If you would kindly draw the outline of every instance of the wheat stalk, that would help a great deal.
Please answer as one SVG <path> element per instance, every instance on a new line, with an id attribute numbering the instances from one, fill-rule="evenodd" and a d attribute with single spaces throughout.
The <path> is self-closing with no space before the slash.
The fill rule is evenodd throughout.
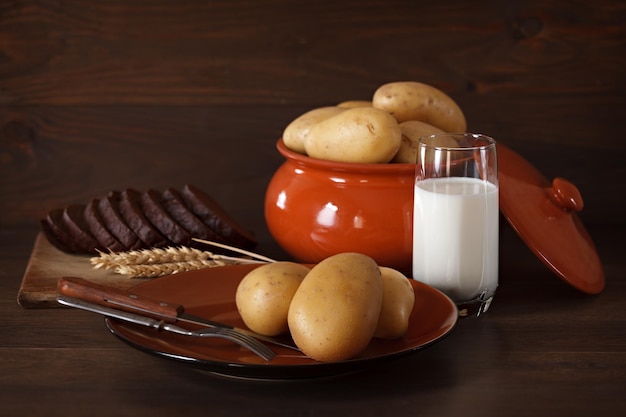
<path id="1" fill-rule="evenodd" d="M 201 241 L 209 244 L 247 255 L 253 255 L 258 259 L 250 259 L 217 254 L 211 252 L 183 246 L 176 247 L 154 248 L 121 252 L 112 252 L 106 253 L 99 250 L 99 256 L 89 259 L 95 269 L 102 269 L 113 270 L 118 273 L 132 277 L 155 277 L 204 268 L 222 266 L 226 265 L 274 262 L 268 258 L 229 246 L 207 241 Z"/>
<path id="2" fill-rule="evenodd" d="M 194 241 L 214 246 L 229 250 L 238 253 L 266 262 L 276 262 L 276 260 L 267 257 L 259 254 L 224 244 L 212 241 L 205 240 L 196 238 L 193 238 Z"/>

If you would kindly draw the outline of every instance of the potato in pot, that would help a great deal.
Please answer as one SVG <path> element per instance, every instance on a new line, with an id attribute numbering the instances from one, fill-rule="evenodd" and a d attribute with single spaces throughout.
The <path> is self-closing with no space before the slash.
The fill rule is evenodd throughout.
<path id="1" fill-rule="evenodd" d="M 404 122 L 399 124 L 402 134 L 402 139 L 400 147 L 398 151 L 391 162 L 396 163 L 416 163 L 417 157 L 419 138 L 437 133 L 444 133 L 441 129 L 420 121 L 413 120 Z"/>
<path id="2" fill-rule="evenodd" d="M 283 132 L 283 141 L 286 147 L 295 152 L 302 154 L 306 153 L 304 145 L 306 137 L 309 133 L 312 127 L 319 122 L 337 114 L 345 110 L 346 109 L 338 106 L 328 106 L 313 109 L 301 115 L 295 119 L 287 126 Z"/>
<path id="3" fill-rule="evenodd" d="M 372 101 L 375 108 L 382 109 L 393 115 L 399 123 L 411 120 L 423 121 L 446 132 L 465 132 L 467 128 L 466 119 L 461 109 L 453 99 L 442 91 L 430 85 L 418 82 L 409 81 L 405 82 L 393 82 L 382 85 L 375 91 Z"/>
<path id="4" fill-rule="evenodd" d="M 337 104 L 337 107 L 344 108 L 365 107 L 372 107 L 372 103 L 371 100 L 347 100 Z"/>
<path id="5" fill-rule="evenodd" d="M 305 140 L 305 150 L 307 155 L 314 158 L 338 162 L 365 163 L 389 163 L 400 147 L 401 139 L 401 132 L 397 121 L 386 111 L 369 107 L 355 107 L 347 109 L 340 113 L 315 124 L 310 130 Z"/>

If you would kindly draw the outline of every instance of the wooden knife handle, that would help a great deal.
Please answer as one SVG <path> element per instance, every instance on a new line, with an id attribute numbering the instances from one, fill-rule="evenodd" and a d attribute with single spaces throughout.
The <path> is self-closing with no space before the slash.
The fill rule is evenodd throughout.
<path id="1" fill-rule="evenodd" d="M 58 282 L 57 288 L 59 293 L 66 296 L 80 299 L 112 308 L 144 315 L 163 320 L 167 322 L 175 322 L 179 314 L 183 314 L 184 308 L 182 305 L 156 300 L 127 291 L 101 285 L 89 281 L 82 278 L 74 277 L 62 277 Z"/>

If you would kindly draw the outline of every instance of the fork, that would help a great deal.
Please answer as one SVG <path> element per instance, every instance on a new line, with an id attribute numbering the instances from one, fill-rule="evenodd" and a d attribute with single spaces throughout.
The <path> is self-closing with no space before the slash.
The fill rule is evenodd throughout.
<path id="1" fill-rule="evenodd" d="M 110 317 L 137 324 L 182 335 L 194 337 L 212 337 L 225 339 L 231 341 L 256 354 L 266 361 L 270 361 L 275 357 L 275 353 L 268 347 L 255 338 L 228 328 L 209 327 L 197 330 L 188 330 L 176 325 L 164 322 L 164 321 L 95 304 L 71 297 L 59 296 L 56 300 L 61 304 L 89 311 Z"/>

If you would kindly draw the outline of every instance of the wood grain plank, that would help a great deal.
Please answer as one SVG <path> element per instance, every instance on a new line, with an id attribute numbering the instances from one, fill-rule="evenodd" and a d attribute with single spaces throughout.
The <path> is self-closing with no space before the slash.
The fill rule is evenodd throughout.
<path id="1" fill-rule="evenodd" d="M 120 344 L 112 339 L 100 347 L 82 348 L 67 347 L 15 349 L 9 361 L 4 361 L 0 384 L 5 388 L 0 394 L 4 411 L 10 415 L 19 414 L 57 416 L 67 415 L 69 408 L 74 413 L 104 416 L 132 411 L 133 416 L 172 415 L 204 409 L 209 401 L 215 411 L 211 415 L 224 416 L 235 414 L 243 416 L 295 415 L 304 408 L 312 415 L 324 415 L 332 413 L 348 414 L 356 409 L 367 415 L 414 415 L 416 407 L 428 415 L 485 415 L 485 409 L 476 409 L 476 398 L 488 394 L 493 397 L 487 409 L 495 415 L 535 415 L 570 416 L 593 400 L 593 409 L 601 415 L 613 415 L 622 405 L 622 375 L 614 370 L 625 369 L 626 357 L 623 353 L 568 352 L 564 353 L 530 353 L 513 349 L 510 355 L 488 355 L 474 349 L 485 346 L 476 345 L 467 350 L 453 345 L 454 338 L 415 355 L 358 373 L 320 381 L 301 381 L 297 383 L 264 383 L 229 380 L 190 370 L 147 355 Z M 39 372 L 24 374 L 20 372 L 26 366 Z M 23 401 L 26 391 L 38 401 Z M 315 391 L 315 401 L 312 401 L 311 391 Z M 14 375 L 20 374 L 18 385 Z M 159 381 L 149 385 L 145 381 Z"/>
<path id="2" fill-rule="evenodd" d="M 329 90 L 333 101 L 365 97 L 383 82 L 410 79 L 428 82 L 459 96 L 492 92 L 520 95 L 541 93 L 594 94 L 626 89 L 621 74 L 624 64 L 624 19 L 626 12 L 622 2 L 607 0 L 605 8 L 559 1 L 537 4 L 530 2 L 475 2 L 455 1 L 442 6 L 439 2 L 369 1 L 358 14 L 348 2 L 320 1 L 297 6 L 288 1 L 240 2 L 163 1 L 157 2 L 95 2 L 34 0 L 5 6 L 0 28 L 3 39 L 0 52 L 3 57 L 0 103 L 15 105 L 165 104 L 176 105 L 287 104 L 326 102 Z"/>
<path id="3" fill-rule="evenodd" d="M 149 279 L 143 278 L 131 279 L 123 275 L 118 274 L 110 270 L 94 269 L 89 260 L 89 256 L 68 254 L 62 252 L 50 244 L 43 234 L 39 234 L 36 238 L 31 256 L 27 265 L 17 298 L 19 304 L 25 308 L 55 308 L 62 307 L 55 301 L 58 295 L 57 284 L 60 278 L 66 276 L 75 276 L 83 278 L 95 283 L 125 290 L 129 289 Z"/>

